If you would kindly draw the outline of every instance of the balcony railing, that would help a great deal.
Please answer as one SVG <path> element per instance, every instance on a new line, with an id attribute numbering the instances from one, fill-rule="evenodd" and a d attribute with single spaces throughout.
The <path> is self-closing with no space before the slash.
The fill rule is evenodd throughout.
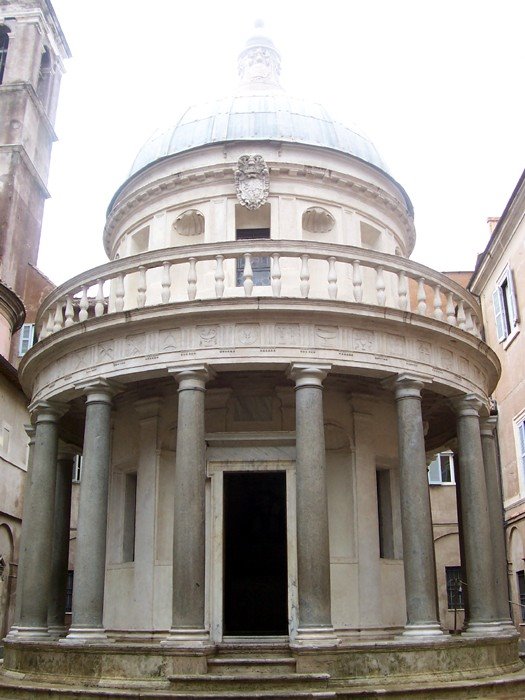
<path id="1" fill-rule="evenodd" d="M 56 288 L 44 301 L 37 320 L 41 339 L 93 317 L 99 317 L 119 312 L 175 302 L 257 296 L 272 296 L 276 298 L 291 298 L 338 300 L 353 304 L 365 304 L 408 311 L 456 326 L 478 337 L 481 329 L 480 308 L 474 297 L 462 287 L 444 275 L 405 258 L 355 247 L 304 241 L 262 240 L 248 241 L 244 240 L 161 249 L 113 261 L 83 273 Z M 269 286 L 255 286 L 252 259 L 271 258 Z M 238 271 L 238 258 L 242 259 L 242 276 Z"/>

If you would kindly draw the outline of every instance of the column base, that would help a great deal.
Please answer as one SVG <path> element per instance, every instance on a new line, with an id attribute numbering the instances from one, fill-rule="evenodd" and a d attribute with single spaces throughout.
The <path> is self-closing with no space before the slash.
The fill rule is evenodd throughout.
<path id="1" fill-rule="evenodd" d="M 438 623 L 421 623 L 419 624 L 416 623 L 412 624 L 407 624 L 401 635 L 396 636 L 396 639 L 403 641 L 410 641 L 412 638 L 415 641 L 424 638 L 441 638 L 445 637 L 445 633 Z"/>
<path id="2" fill-rule="evenodd" d="M 22 640 L 45 640 L 49 641 L 51 638 L 47 627 L 42 627 L 19 626 L 11 628 L 7 638 L 7 639 L 15 641 Z"/>
<path id="3" fill-rule="evenodd" d="M 171 647 L 175 647 L 181 649 L 206 649 L 212 647 L 209 631 L 205 629 L 193 628 L 171 628 L 167 637 L 160 642 L 160 646 Z"/>
<path id="4" fill-rule="evenodd" d="M 49 634 L 54 638 L 62 638 L 66 636 L 69 630 L 67 626 L 61 625 L 50 625 L 48 628 Z"/>
<path id="5" fill-rule="evenodd" d="M 79 627 L 71 627 L 68 632 L 67 636 L 59 639 L 59 643 L 64 644 L 78 644 L 101 643 L 109 642 L 105 629 L 101 627 L 97 628 L 93 627 L 89 628 Z"/>
<path id="6" fill-rule="evenodd" d="M 519 636 L 518 632 L 512 621 L 509 619 L 503 619 L 498 621 L 498 623 L 502 631 L 506 634 L 514 634 Z"/>
<path id="7" fill-rule="evenodd" d="M 465 630 L 462 635 L 464 637 L 482 637 L 490 635 L 498 635 L 510 631 L 509 629 L 503 626 L 504 625 L 503 621 L 477 622 L 468 622 Z"/>
<path id="8" fill-rule="evenodd" d="M 290 648 L 327 648 L 339 646 L 340 642 L 334 631 L 333 627 L 326 627 L 318 627 L 298 628 L 296 637 L 290 641 Z"/>

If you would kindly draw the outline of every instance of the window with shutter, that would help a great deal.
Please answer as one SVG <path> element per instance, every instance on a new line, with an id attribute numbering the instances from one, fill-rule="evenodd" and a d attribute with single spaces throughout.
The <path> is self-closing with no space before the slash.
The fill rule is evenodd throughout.
<path id="1" fill-rule="evenodd" d="M 34 336 L 35 324 L 28 323 L 23 325 L 20 332 L 19 353 L 18 353 L 20 357 L 26 354 L 27 351 L 33 346 L 34 342 Z"/>
<path id="2" fill-rule="evenodd" d="M 518 329 L 518 307 L 511 269 L 508 265 L 498 280 L 497 284 L 492 296 L 498 342 L 502 342 L 516 333 Z"/>

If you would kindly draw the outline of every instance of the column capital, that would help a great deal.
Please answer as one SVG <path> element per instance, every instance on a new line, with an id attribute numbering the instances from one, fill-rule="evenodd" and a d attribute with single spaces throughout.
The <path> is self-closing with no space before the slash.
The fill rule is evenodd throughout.
<path id="1" fill-rule="evenodd" d="M 425 385 L 430 384 L 430 381 L 423 378 L 417 375 L 408 373 L 403 373 L 396 376 L 393 380 L 389 380 L 390 385 L 394 388 L 396 400 L 407 398 L 421 398 L 421 392 Z"/>
<path id="2" fill-rule="evenodd" d="M 478 418 L 480 417 L 480 413 L 486 404 L 478 394 L 467 394 L 462 396 L 451 398 L 450 403 L 458 418 L 463 417 L 472 416 Z"/>
<path id="3" fill-rule="evenodd" d="M 497 427 L 498 421 L 498 416 L 494 415 L 482 418 L 481 419 L 480 424 L 481 432 L 481 436 L 484 437 L 494 438 L 496 436 L 494 434 Z"/>
<path id="4" fill-rule="evenodd" d="M 68 409 L 68 404 L 63 402 L 55 401 L 37 401 L 30 404 L 29 409 L 33 423 L 41 423 L 48 422 L 55 423 L 59 420 L 61 416 L 65 414 Z"/>
<path id="5" fill-rule="evenodd" d="M 34 442 L 35 435 L 36 431 L 35 426 L 32 424 L 24 424 L 24 429 L 29 439 L 29 442 Z"/>
<path id="6" fill-rule="evenodd" d="M 77 446 L 59 441 L 58 450 L 58 454 L 57 458 L 59 461 L 64 460 L 71 460 L 81 452 L 81 451 Z"/>
<path id="7" fill-rule="evenodd" d="M 287 375 L 296 382 L 296 388 L 311 387 L 317 387 L 322 388 L 322 384 L 333 365 L 326 363 L 292 363 L 289 368 Z"/>
<path id="8" fill-rule="evenodd" d="M 124 390 L 124 385 L 118 382 L 101 377 L 99 378 L 93 378 L 79 383 L 75 385 L 75 389 L 81 391 L 86 397 L 86 403 L 110 403 L 113 397 Z"/>
<path id="9" fill-rule="evenodd" d="M 174 367 L 168 368 L 168 372 L 175 378 L 179 385 L 179 391 L 190 390 L 205 391 L 205 386 L 208 381 L 214 378 L 216 374 L 214 370 L 206 364 L 202 364 L 178 369 Z"/>

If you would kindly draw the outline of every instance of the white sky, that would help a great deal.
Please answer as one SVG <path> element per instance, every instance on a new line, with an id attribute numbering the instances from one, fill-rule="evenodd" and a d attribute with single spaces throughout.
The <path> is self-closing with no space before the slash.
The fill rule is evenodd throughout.
<path id="1" fill-rule="evenodd" d="M 52 197 L 46 205 L 39 266 L 56 284 L 106 260 L 101 241 L 106 208 L 117 187 L 124 181 L 138 149 L 157 127 L 172 124 L 188 105 L 232 92 L 237 84 L 236 59 L 257 18 L 261 16 L 282 57 L 281 85 L 289 92 L 322 103 L 336 119 L 355 125 L 372 139 L 396 179 L 407 191 L 415 207 L 418 242 L 412 258 L 438 270 L 472 269 L 488 238 L 487 217 L 500 215 L 524 167 L 525 140 L 524 109 L 525 2 L 518 0 L 328 0 L 317 2 L 289 0 L 192 0 L 52 0 L 73 54 L 63 79 L 56 128 L 59 140 L 54 146 L 49 187 Z"/>

